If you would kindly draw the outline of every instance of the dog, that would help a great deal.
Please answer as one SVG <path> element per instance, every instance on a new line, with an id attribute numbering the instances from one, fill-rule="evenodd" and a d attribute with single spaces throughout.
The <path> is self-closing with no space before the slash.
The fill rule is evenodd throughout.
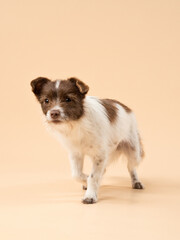
<path id="1" fill-rule="evenodd" d="M 138 179 L 136 168 L 141 161 L 144 155 L 143 148 L 134 113 L 130 108 L 116 100 L 108 99 L 101 99 L 87 95 L 89 88 L 84 82 L 74 77 L 63 80 L 59 80 L 51 81 L 50 79 L 43 77 L 39 77 L 31 81 L 32 90 L 40 104 L 45 117 L 45 121 L 48 126 L 58 137 L 68 152 L 72 170 L 72 177 L 78 181 L 83 182 L 83 187 L 86 191 L 82 202 L 85 204 L 92 204 L 97 202 L 98 198 L 98 191 L 101 179 L 109 163 L 116 159 L 118 159 L 121 154 L 125 154 L 128 160 L 127 167 L 130 174 L 133 189 L 143 189 L 143 185 Z M 89 176 L 83 173 L 83 163 L 85 154 L 92 159 L 92 169 Z"/>

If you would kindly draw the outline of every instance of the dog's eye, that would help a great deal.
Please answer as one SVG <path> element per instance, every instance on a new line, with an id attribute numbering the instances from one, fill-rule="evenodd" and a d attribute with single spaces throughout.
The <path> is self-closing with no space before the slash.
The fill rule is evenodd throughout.
<path id="1" fill-rule="evenodd" d="M 46 104 L 49 103 L 49 99 L 46 98 L 44 101 Z"/>
<path id="2" fill-rule="evenodd" d="M 72 101 L 71 100 L 71 99 L 67 97 L 65 101 L 68 102 Z"/>

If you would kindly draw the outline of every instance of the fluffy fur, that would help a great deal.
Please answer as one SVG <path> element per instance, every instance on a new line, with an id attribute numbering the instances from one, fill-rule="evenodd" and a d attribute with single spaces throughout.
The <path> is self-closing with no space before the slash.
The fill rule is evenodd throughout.
<path id="1" fill-rule="evenodd" d="M 144 154 L 134 114 L 127 106 L 115 100 L 107 99 L 100 99 L 86 95 L 89 89 L 87 85 L 78 79 L 72 78 L 65 80 L 61 80 L 52 81 L 46 78 L 39 77 L 31 82 L 32 90 L 40 103 L 48 126 L 56 135 L 67 150 L 69 154 L 69 158 L 71 163 L 72 173 L 73 178 L 83 183 L 84 187 L 86 191 L 82 202 L 88 204 L 97 202 L 98 190 L 102 176 L 103 175 L 108 164 L 119 157 L 122 153 L 126 155 L 128 160 L 128 168 L 132 182 L 132 187 L 136 189 L 142 189 L 143 187 L 137 176 L 136 169 Z M 83 173 L 83 163 L 85 154 L 91 157 L 93 163 L 91 174 L 88 176 Z"/>

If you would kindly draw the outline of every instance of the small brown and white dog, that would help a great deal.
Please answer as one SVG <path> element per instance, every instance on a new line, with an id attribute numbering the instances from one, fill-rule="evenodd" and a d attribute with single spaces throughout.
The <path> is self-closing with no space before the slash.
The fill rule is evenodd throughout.
<path id="1" fill-rule="evenodd" d="M 56 134 L 69 153 L 69 157 L 72 169 L 72 177 L 83 183 L 86 191 L 83 199 L 83 203 L 90 204 L 97 202 L 97 194 L 101 179 L 108 164 L 112 161 L 118 158 L 120 154 L 124 154 L 127 156 L 128 162 L 127 166 L 132 180 L 132 187 L 135 189 L 143 189 L 143 186 L 137 177 L 136 168 L 140 162 L 144 154 L 137 126 L 135 117 L 131 109 L 116 100 L 106 99 L 99 99 L 95 97 L 85 96 L 90 88 L 84 83 L 76 78 L 70 78 L 66 80 L 60 80 L 52 81 L 47 78 L 40 77 L 31 81 L 32 90 L 40 103 L 45 117 L 45 120 L 50 129 Z M 84 157 L 87 154 L 92 160 L 93 167 L 90 175 L 88 176 L 82 173 Z"/>

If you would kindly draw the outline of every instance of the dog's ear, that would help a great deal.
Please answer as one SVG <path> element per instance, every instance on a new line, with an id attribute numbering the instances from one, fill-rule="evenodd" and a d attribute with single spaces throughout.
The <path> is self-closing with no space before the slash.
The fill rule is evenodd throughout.
<path id="1" fill-rule="evenodd" d="M 78 88 L 80 92 L 81 93 L 85 95 L 85 93 L 86 95 L 89 90 L 89 86 L 88 86 L 83 82 L 80 80 L 76 78 L 73 77 L 68 79 L 69 80 L 74 83 L 75 83 L 75 84 Z"/>
<path id="2" fill-rule="evenodd" d="M 39 77 L 31 81 L 31 85 L 33 93 L 38 97 L 40 95 L 43 85 L 51 81 L 47 78 L 43 77 Z"/>

